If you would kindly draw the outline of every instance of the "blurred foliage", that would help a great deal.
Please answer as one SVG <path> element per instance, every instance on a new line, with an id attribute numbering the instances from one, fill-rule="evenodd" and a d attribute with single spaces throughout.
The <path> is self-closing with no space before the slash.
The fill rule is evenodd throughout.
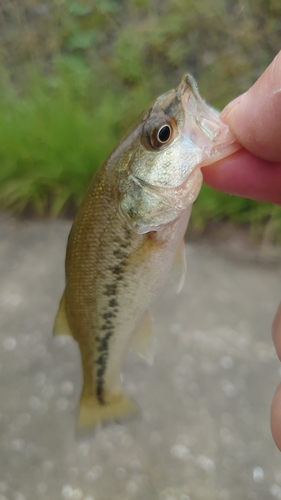
<path id="1" fill-rule="evenodd" d="M 281 0 L 215 0 L 211 3 L 207 0 L 81 0 L 6 0 L 0 4 L 0 162 L 0 206 L 19 213 L 29 206 L 38 213 L 58 214 L 71 205 L 79 203 L 91 177 L 126 130 L 155 97 L 178 84 L 183 73 L 189 70 L 197 79 L 201 94 L 213 105 L 221 108 L 231 99 L 248 88 L 266 67 L 280 48 L 281 24 Z M 280 211 L 268 204 L 261 204 L 221 194 L 205 186 L 194 209 L 193 224 L 199 231 L 210 218 L 231 220 L 236 223 L 251 223 L 253 227 L 265 226 L 270 233 L 278 234 L 281 222 Z"/>

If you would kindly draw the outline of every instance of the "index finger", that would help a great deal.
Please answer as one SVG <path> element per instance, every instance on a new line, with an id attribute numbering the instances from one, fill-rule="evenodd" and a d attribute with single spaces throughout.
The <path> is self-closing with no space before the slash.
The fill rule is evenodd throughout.
<path id="1" fill-rule="evenodd" d="M 275 163 L 264 160 L 253 155 L 243 148 L 232 155 L 202 169 L 204 181 L 213 188 L 223 191 L 227 193 L 249 198 L 254 200 L 270 202 L 281 205 L 281 163 Z"/>
<path id="2" fill-rule="evenodd" d="M 246 197 L 256 200 L 272 202 L 277 204 L 281 204 L 281 51 L 249 91 L 236 99 L 225 108 L 221 114 L 221 118 L 228 126 L 236 138 L 245 148 L 229 157 L 202 169 L 203 176 L 206 183 L 215 188 L 228 193 Z"/>
<path id="3" fill-rule="evenodd" d="M 253 154 L 263 159 L 277 162 L 281 162 L 281 142 L 280 138 L 281 132 L 281 50 L 265 71 L 250 89 L 244 94 L 228 105 L 221 113 L 221 118 L 229 127 L 231 131 L 239 142 L 249 151 Z"/>

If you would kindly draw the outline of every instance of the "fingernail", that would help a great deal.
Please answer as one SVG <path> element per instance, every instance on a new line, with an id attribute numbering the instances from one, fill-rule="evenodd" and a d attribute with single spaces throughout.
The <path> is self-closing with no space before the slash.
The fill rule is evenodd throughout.
<path id="1" fill-rule="evenodd" d="M 247 92 L 244 93 L 236 98 L 227 105 L 222 111 L 220 115 L 220 117 L 222 120 L 235 108 L 240 104 Z"/>

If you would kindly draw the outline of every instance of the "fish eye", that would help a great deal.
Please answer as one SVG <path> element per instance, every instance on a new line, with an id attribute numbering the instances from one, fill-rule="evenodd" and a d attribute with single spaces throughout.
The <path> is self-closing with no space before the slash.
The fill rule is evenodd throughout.
<path id="1" fill-rule="evenodd" d="M 150 116 L 144 125 L 142 132 L 141 138 L 141 142 L 146 149 L 155 150 L 161 150 L 166 148 L 175 138 L 177 136 L 178 130 L 176 122 L 173 117 L 164 117 L 159 119 L 159 117 Z"/>
<path id="2" fill-rule="evenodd" d="M 168 142 L 171 136 L 172 131 L 170 126 L 166 124 L 167 125 L 164 125 L 158 130 L 157 135 L 157 140 L 160 142 L 158 143 L 164 144 Z"/>
<path id="3" fill-rule="evenodd" d="M 167 121 L 164 122 L 164 124 L 162 120 L 162 123 L 152 129 L 149 135 L 149 140 L 150 146 L 154 149 L 159 149 L 169 144 L 174 137 L 175 135 L 175 128 L 172 123 L 170 123 Z"/>

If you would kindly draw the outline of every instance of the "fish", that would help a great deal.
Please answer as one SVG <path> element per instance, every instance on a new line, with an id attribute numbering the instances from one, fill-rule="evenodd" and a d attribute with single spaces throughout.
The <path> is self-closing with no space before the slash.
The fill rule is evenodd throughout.
<path id="1" fill-rule="evenodd" d="M 219 118 L 219 113 L 201 98 L 195 81 L 191 75 L 185 75 L 177 88 L 158 97 L 133 130 L 127 134 L 97 172 L 88 189 L 74 220 L 68 239 L 65 264 L 65 287 L 55 321 L 54 334 L 71 335 L 78 344 L 81 356 L 83 383 L 77 422 L 78 429 L 91 430 L 107 421 L 118 421 L 139 412 L 137 403 L 123 392 L 120 377 L 123 361 L 127 351 L 131 346 L 151 364 L 153 340 L 151 322 L 151 306 L 158 291 L 164 283 L 174 261 L 179 262 L 184 270 L 184 237 L 193 204 L 200 190 L 202 182 L 201 167 L 233 153 L 240 147 L 226 125 Z"/>

